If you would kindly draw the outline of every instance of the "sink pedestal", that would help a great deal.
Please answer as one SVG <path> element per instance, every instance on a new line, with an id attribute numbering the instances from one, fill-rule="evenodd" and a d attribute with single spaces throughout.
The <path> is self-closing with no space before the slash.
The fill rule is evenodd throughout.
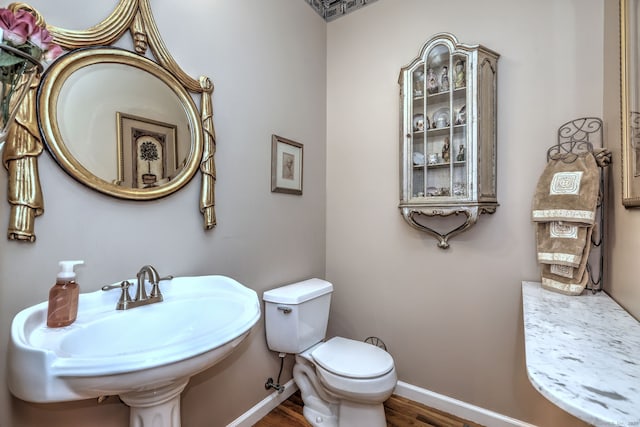
<path id="1" fill-rule="evenodd" d="M 189 380 L 188 378 L 156 389 L 126 393 L 119 396 L 126 405 L 130 406 L 130 427 L 181 427 L 180 412 L 180 397 Z"/>

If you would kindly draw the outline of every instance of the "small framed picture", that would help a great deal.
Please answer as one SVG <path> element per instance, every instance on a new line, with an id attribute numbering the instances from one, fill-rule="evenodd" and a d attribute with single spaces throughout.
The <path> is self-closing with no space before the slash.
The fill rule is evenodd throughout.
<path id="1" fill-rule="evenodd" d="M 271 178 L 271 191 L 298 195 L 302 195 L 303 177 L 303 144 L 272 134 Z"/>
<path id="2" fill-rule="evenodd" d="M 118 144 L 118 177 L 115 184 L 131 188 L 146 188 L 159 186 L 170 181 L 178 172 L 179 167 L 177 154 L 177 126 L 175 125 L 137 116 L 117 112 Z"/>

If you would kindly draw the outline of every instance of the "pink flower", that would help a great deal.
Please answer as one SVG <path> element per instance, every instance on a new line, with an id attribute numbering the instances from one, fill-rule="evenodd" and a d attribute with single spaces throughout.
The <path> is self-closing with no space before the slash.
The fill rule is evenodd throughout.
<path id="1" fill-rule="evenodd" d="M 50 44 L 49 49 L 44 52 L 44 56 L 43 57 L 44 61 L 48 63 L 52 61 L 62 54 L 63 53 L 63 49 L 59 45 L 55 44 Z"/>
<path id="2" fill-rule="evenodd" d="M 50 46 L 53 40 L 52 36 L 47 29 L 37 26 L 29 39 L 32 43 L 43 51 L 46 51 Z"/>
<path id="3" fill-rule="evenodd" d="M 63 53 L 62 48 L 53 42 L 53 37 L 45 27 L 37 25 L 36 17 L 26 10 L 21 9 L 14 12 L 6 8 L 0 8 L 0 27 L 3 31 L 3 38 L 10 45 L 32 55 L 38 59 L 44 59 L 48 63 Z M 0 55 L 6 54 L 4 51 L 0 51 Z"/>
<path id="4" fill-rule="evenodd" d="M 4 30 L 8 30 L 12 25 L 15 19 L 15 15 L 9 10 L 5 8 L 1 8 L 0 11 L 0 27 Z"/>
<path id="5" fill-rule="evenodd" d="M 14 13 L 7 9 L 0 9 L 0 26 L 4 31 L 3 38 L 8 41 L 16 45 L 24 44 L 33 33 L 37 27 L 35 17 L 30 13 L 24 10 L 20 10 Z"/>

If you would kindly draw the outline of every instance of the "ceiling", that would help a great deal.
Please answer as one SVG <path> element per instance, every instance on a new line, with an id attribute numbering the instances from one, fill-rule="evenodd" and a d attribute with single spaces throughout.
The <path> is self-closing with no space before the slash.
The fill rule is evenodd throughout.
<path id="1" fill-rule="evenodd" d="M 359 9 L 377 0 L 305 0 L 325 21 L 329 22 L 338 18 L 346 14 Z"/>

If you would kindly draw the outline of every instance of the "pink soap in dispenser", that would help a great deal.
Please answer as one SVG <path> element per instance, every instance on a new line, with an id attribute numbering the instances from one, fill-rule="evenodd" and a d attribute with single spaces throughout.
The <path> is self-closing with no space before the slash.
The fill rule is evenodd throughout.
<path id="1" fill-rule="evenodd" d="M 78 307 L 79 291 L 79 284 L 75 281 L 76 275 L 74 271 L 74 266 L 84 264 L 84 261 L 59 261 L 60 270 L 55 284 L 51 289 L 49 295 L 48 305 L 47 326 L 54 328 L 67 326 L 71 324 L 76 320 Z"/>

